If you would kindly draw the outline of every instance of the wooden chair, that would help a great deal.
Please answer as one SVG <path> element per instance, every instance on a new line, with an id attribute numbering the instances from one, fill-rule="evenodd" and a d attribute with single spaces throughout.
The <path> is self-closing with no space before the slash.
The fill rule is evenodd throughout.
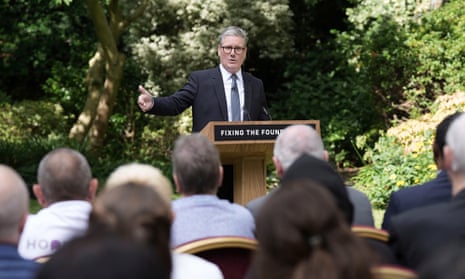
<path id="1" fill-rule="evenodd" d="M 257 240 L 241 237 L 226 236 L 224 237 L 215 237 L 200 239 L 184 244 L 174 248 L 175 252 L 193 254 L 203 258 L 218 265 L 223 273 L 225 279 L 242 279 L 248 271 L 252 256 L 258 245 Z"/>
<path id="2" fill-rule="evenodd" d="M 38 264 L 43 264 L 49 261 L 49 260 L 51 256 L 43 256 L 41 257 L 40 257 L 36 259 L 35 258 L 35 262 L 40 263 Z"/>
<path id="3" fill-rule="evenodd" d="M 359 236 L 363 238 L 366 238 L 376 240 L 387 243 L 389 239 L 389 234 L 387 231 L 373 227 L 365 226 L 358 226 L 356 225 L 351 227 L 352 231 Z"/>
<path id="4" fill-rule="evenodd" d="M 376 266 L 372 269 L 372 273 L 374 277 L 374 279 L 417 279 L 418 277 L 415 271 L 400 266 L 388 265 L 379 265 L 381 266 Z"/>
<path id="5" fill-rule="evenodd" d="M 351 228 L 353 233 L 354 233 L 366 241 L 366 243 L 370 246 L 372 250 L 377 256 L 377 264 L 397 264 L 397 260 L 388 245 L 389 238 L 389 234 L 387 231 L 373 227 L 365 226 L 352 226 Z"/>

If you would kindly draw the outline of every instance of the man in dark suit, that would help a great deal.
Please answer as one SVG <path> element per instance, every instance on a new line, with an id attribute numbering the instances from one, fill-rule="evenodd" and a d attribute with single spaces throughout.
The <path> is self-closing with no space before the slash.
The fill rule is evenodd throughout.
<path id="1" fill-rule="evenodd" d="M 179 90 L 170 96 L 162 97 L 154 97 L 143 87 L 139 86 L 138 104 L 141 110 L 148 113 L 158 115 L 177 115 L 192 106 L 192 114 L 193 122 L 192 132 L 199 132 L 211 121 L 239 121 L 270 120 L 271 118 L 266 109 L 266 100 L 262 81 L 241 69 L 247 53 L 247 33 L 239 27 L 229 26 L 220 34 L 217 47 L 220 63 L 218 67 L 193 72 L 189 77 L 187 83 Z M 234 176 L 232 165 L 225 165 L 223 185 L 219 188 L 218 195 L 233 202 L 233 184 L 232 180 Z"/>
<path id="2" fill-rule="evenodd" d="M 138 104 L 142 111 L 157 115 L 178 115 L 192 105 L 193 123 L 192 132 L 199 132 L 209 121 L 233 121 L 256 120 L 270 120 L 266 107 L 266 100 L 262 81 L 248 73 L 241 70 L 242 65 L 246 57 L 247 51 L 247 33 L 239 27 L 232 26 L 225 29 L 220 35 L 217 50 L 220 62 L 220 66 L 210 69 L 202 70 L 191 73 L 186 84 L 173 95 L 164 97 L 154 97 L 140 85 L 139 89 L 140 93 L 138 100 Z M 238 118 L 234 118 L 233 111 L 235 89 L 239 94 L 239 105 L 240 113 Z"/>
<path id="3" fill-rule="evenodd" d="M 273 157 L 273 161 L 278 177 L 283 177 L 286 173 L 289 167 L 303 154 L 307 154 L 324 161 L 328 161 L 328 153 L 324 148 L 323 142 L 317 131 L 308 125 L 291 125 L 283 130 L 276 139 L 274 146 Z M 350 224 L 359 225 L 374 226 L 371 203 L 368 198 L 363 192 L 351 187 L 344 187 L 353 206 L 353 217 L 350 221 Z M 259 197 L 246 204 L 246 206 L 256 218 L 259 210 L 266 201 L 270 194 L 274 193 L 274 191 L 267 195 Z M 318 174 L 309 170 L 306 174 L 305 178 L 315 178 Z M 338 174 L 336 180 L 343 182 Z M 321 182 L 318 179 L 316 181 Z"/>
<path id="4" fill-rule="evenodd" d="M 443 150 L 445 143 L 445 137 L 450 123 L 462 113 L 456 112 L 456 113 L 449 115 L 440 122 L 437 127 L 433 144 L 433 151 L 434 161 L 439 171 L 436 178 L 423 184 L 412 187 L 405 188 L 391 193 L 388 205 L 384 215 L 384 218 L 382 228 L 389 231 L 390 222 L 391 218 L 403 212 L 419 207 L 447 201 L 451 200 L 451 185 L 446 171 L 443 170 Z"/>
<path id="5" fill-rule="evenodd" d="M 454 241 L 465 238 L 465 224 L 464 220 L 465 210 L 465 114 L 462 114 L 451 123 L 446 135 L 446 144 L 443 151 L 443 167 L 447 172 L 452 185 L 452 198 L 449 202 L 445 202 L 410 210 L 392 218 L 389 232 L 391 237 L 390 244 L 395 254 L 401 263 L 410 268 L 419 269 L 432 256 L 443 247 Z"/>

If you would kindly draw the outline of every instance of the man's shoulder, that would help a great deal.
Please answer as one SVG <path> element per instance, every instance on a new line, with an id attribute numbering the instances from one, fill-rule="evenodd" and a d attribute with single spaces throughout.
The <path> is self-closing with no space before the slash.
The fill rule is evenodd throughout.
<path id="1" fill-rule="evenodd" d="M 24 259 L 20 257 L 17 253 L 15 247 L 14 252 L 12 251 L 7 255 L 2 255 L 0 258 L 0 278 L 34 278 L 40 266 L 39 264 L 31 260 Z M 0 246 L 1 250 L 5 247 Z"/>
<path id="2" fill-rule="evenodd" d="M 264 196 L 261 196 L 249 201 L 250 202 L 246 203 L 245 207 L 250 210 L 254 210 L 257 209 L 263 205 L 263 204 L 266 200 L 268 196 L 266 195 L 262 195 Z"/>
<path id="3" fill-rule="evenodd" d="M 435 202 L 447 201 L 450 197 L 451 186 L 447 179 L 445 182 L 437 178 L 433 179 L 424 183 L 413 186 L 407 187 L 396 191 L 391 194 L 391 199 L 393 199 L 408 205 L 409 204 L 411 208 L 415 207 L 418 202 L 418 206 L 425 205 Z"/>
<path id="4" fill-rule="evenodd" d="M 415 227 L 423 223 L 430 224 L 437 220 L 441 220 L 444 216 L 449 207 L 450 203 L 446 202 L 442 202 L 444 203 L 439 203 L 431 205 L 415 208 L 392 217 L 391 223 L 394 225 L 407 226 L 411 226 Z"/>
<path id="5" fill-rule="evenodd" d="M 218 67 L 214 67 L 214 68 L 203 69 L 192 71 L 190 75 L 193 76 L 198 76 L 202 77 L 216 75 L 220 75 L 220 71 Z"/>
<path id="6" fill-rule="evenodd" d="M 362 191 L 357 189 L 350 186 L 348 186 L 347 189 L 348 194 L 351 199 L 355 199 L 359 200 L 359 199 L 363 201 L 369 201 L 368 196 Z"/>

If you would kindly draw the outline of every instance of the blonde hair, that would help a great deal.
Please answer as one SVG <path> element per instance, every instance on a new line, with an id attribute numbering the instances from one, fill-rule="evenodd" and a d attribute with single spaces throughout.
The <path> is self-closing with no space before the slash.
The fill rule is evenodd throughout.
<path id="1" fill-rule="evenodd" d="M 169 205 L 171 202 L 173 192 L 172 185 L 168 178 L 164 176 L 160 169 L 147 164 L 135 163 L 130 163 L 128 164 L 122 165 L 115 169 L 109 176 L 106 181 L 105 188 L 113 188 L 121 185 L 130 183 L 135 184 L 143 184 L 153 188 Z"/>

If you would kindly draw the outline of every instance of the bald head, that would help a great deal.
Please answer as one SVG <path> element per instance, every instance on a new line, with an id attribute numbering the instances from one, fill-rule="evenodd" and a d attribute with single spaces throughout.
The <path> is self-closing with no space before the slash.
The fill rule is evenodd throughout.
<path id="1" fill-rule="evenodd" d="M 317 131 L 308 125 L 302 125 L 291 125 L 284 129 L 277 138 L 274 145 L 274 154 L 275 160 L 278 160 L 284 172 L 301 154 L 307 154 L 323 160 L 327 160 L 326 152 L 321 138 Z"/>
<path id="2" fill-rule="evenodd" d="M 92 178 L 91 169 L 85 157 L 79 152 L 69 148 L 58 148 L 48 153 L 41 161 L 39 165 L 37 178 L 44 198 L 47 204 L 49 204 L 60 201 L 73 200 L 84 200 L 89 199 L 89 186 L 92 182 Z"/>
<path id="3" fill-rule="evenodd" d="M 6 242 L 17 243 L 23 225 L 28 212 L 29 197 L 26 185 L 24 181 L 15 170 L 5 165 L 0 165 L 0 241 Z"/>
<path id="4" fill-rule="evenodd" d="M 446 144 L 450 150 L 452 154 L 452 163 L 450 169 L 453 172 L 461 173 L 465 175 L 465 117 L 464 113 L 452 121 L 447 133 L 446 138 Z"/>
<path id="5" fill-rule="evenodd" d="M 444 148 L 444 164 L 445 168 L 448 172 L 449 177 L 451 181 L 452 187 L 452 194 L 454 195 L 463 190 L 465 190 L 465 122 L 465 113 L 453 120 L 447 132 L 446 137 L 446 145 Z"/>
<path id="6" fill-rule="evenodd" d="M 147 164 L 135 163 L 130 163 L 128 164 L 122 165 L 117 168 L 111 173 L 106 182 L 105 188 L 113 188 L 121 185 L 128 184 L 140 184 L 149 186 L 159 193 L 162 198 L 169 204 L 171 203 L 172 195 L 173 191 L 171 183 L 162 173 L 158 168 L 152 166 Z"/>

